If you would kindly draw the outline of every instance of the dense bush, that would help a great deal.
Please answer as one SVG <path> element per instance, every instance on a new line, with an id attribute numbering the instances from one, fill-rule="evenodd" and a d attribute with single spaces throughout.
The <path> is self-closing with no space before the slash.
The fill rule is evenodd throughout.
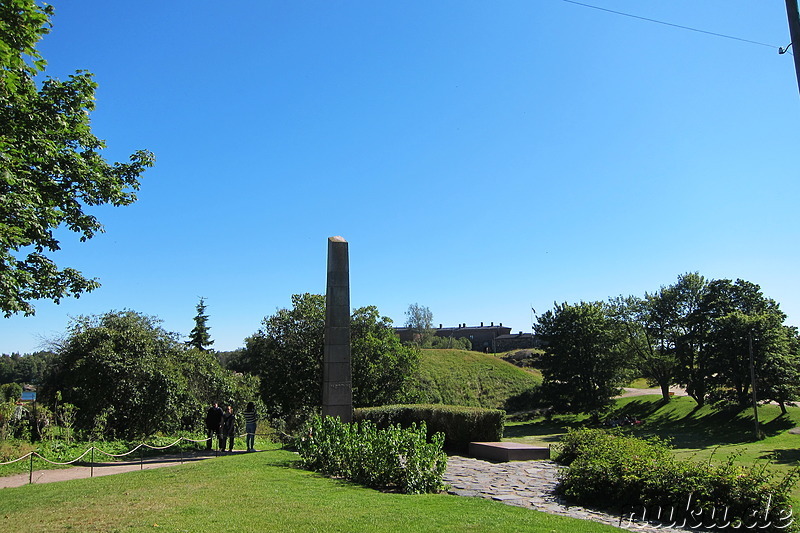
<path id="1" fill-rule="evenodd" d="M 408 427 L 416 423 L 424 423 L 430 434 L 443 433 L 445 447 L 452 450 L 467 451 L 469 442 L 480 441 L 500 441 L 503 435 L 505 412 L 501 410 L 472 407 L 421 404 L 423 405 L 394 405 L 369 408 L 355 409 L 354 420 L 371 420 L 381 429 L 395 424 L 404 427 Z"/>
<path id="2" fill-rule="evenodd" d="M 777 482 L 765 465 L 742 466 L 734 464 L 735 456 L 720 464 L 679 460 L 673 456 L 667 443 L 656 438 L 643 439 L 598 429 L 570 430 L 556 449 L 555 461 L 568 466 L 561 476 L 559 490 L 569 499 L 582 504 L 628 509 L 635 513 L 637 509 L 668 510 L 673 514 L 669 520 L 684 521 L 692 527 L 722 527 L 727 524 L 735 528 L 740 527 L 787 531 L 794 530 L 790 520 L 791 504 L 789 493 L 796 480 L 796 470 Z"/>
<path id="3" fill-rule="evenodd" d="M 40 389 L 42 403 L 52 405 L 61 425 L 78 430 L 85 438 L 104 439 L 124 438 L 139 439 L 160 432 L 175 432 L 183 427 L 199 429 L 205 410 L 210 402 L 231 403 L 238 408 L 258 395 L 258 379 L 245 376 L 237 376 L 221 367 L 213 354 L 195 349 L 188 349 L 177 334 L 168 332 L 159 325 L 160 320 L 132 311 L 110 311 L 102 315 L 75 318 L 53 361 L 53 367 Z M 70 403 L 74 412 L 66 413 L 63 408 Z"/>
<path id="4" fill-rule="evenodd" d="M 304 467 L 331 476 L 342 477 L 374 488 L 392 488 L 408 494 L 415 494 L 440 491 L 443 486 L 443 476 L 448 459 L 442 450 L 444 436 L 436 433 L 428 443 L 425 423 L 405 429 L 393 425 L 381 430 L 372 422 L 344 423 L 335 417 L 324 417 L 314 416 L 295 443 Z"/>
<path id="5" fill-rule="evenodd" d="M 0 386 L 0 401 L 7 401 L 16 402 L 21 398 L 23 390 L 21 385 L 18 383 L 6 383 Z"/>
<path id="6" fill-rule="evenodd" d="M 455 349 L 472 350 L 472 342 L 466 337 L 459 338 L 445 337 L 440 337 L 432 336 L 425 340 L 420 347 L 428 349 Z"/>

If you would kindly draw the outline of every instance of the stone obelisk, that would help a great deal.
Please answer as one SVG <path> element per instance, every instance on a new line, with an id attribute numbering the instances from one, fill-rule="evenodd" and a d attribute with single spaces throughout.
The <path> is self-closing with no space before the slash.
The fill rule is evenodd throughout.
<path id="1" fill-rule="evenodd" d="M 353 413 L 352 400 L 351 352 L 350 341 L 350 298 L 349 275 L 349 254 L 347 241 L 339 236 L 328 238 L 327 280 L 324 343 L 322 415 L 338 416 L 344 422 L 351 422 Z"/>

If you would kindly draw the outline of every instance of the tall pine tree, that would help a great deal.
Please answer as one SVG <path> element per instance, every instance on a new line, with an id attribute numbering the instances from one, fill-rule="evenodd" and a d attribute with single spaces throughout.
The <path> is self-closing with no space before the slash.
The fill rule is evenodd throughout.
<path id="1" fill-rule="evenodd" d="M 201 297 L 196 307 L 197 315 L 194 317 L 195 325 L 190 334 L 189 339 L 186 344 L 199 350 L 206 352 L 214 342 L 211 338 L 209 331 L 210 329 L 207 325 L 208 315 L 205 314 L 206 307 L 205 302 L 205 298 Z"/>

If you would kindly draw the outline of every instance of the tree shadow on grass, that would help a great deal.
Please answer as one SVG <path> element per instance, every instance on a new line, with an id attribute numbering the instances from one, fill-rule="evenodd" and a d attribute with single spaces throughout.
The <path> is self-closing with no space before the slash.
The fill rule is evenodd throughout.
<path id="1" fill-rule="evenodd" d="M 556 442 L 560 440 L 560 436 L 565 433 L 571 428 L 585 427 L 585 422 L 573 420 L 541 420 L 538 421 L 512 425 L 505 427 L 503 437 L 509 439 L 531 437 L 538 437 L 540 440 L 548 442 Z"/>
<path id="2" fill-rule="evenodd" d="M 755 441 L 753 417 L 747 413 L 747 408 L 733 407 L 724 408 L 698 415 L 699 407 L 695 408 L 682 417 L 673 412 L 649 417 L 644 426 L 636 432 L 642 434 L 654 434 L 662 438 L 669 439 L 676 448 L 703 448 L 716 445 L 743 444 L 751 443 Z M 767 422 L 760 424 L 759 429 L 764 436 L 773 437 L 793 427 L 794 423 L 789 416 L 780 415 Z"/>
<path id="3" fill-rule="evenodd" d="M 754 422 L 750 409 L 734 406 L 711 409 L 707 407 L 703 408 L 695 404 L 691 405 L 685 400 L 675 398 L 671 402 L 655 401 L 651 398 L 636 398 L 613 410 L 603 418 L 607 421 L 629 417 L 643 421 L 643 425 L 623 426 L 637 436 L 657 436 L 670 441 L 675 448 L 701 449 L 719 445 L 748 444 L 754 442 Z M 504 437 L 509 439 L 536 438 L 543 442 L 557 442 L 568 429 L 590 425 L 585 418 L 558 415 L 549 420 L 541 419 L 531 422 L 506 426 Z M 761 422 L 759 429 L 764 436 L 773 437 L 795 426 L 796 422 L 788 415 L 778 415 Z M 785 457 L 787 462 L 792 461 L 789 449 L 780 457 Z"/>
<path id="4" fill-rule="evenodd" d="M 770 452 L 766 452 L 759 457 L 759 459 L 764 459 L 776 464 L 793 464 L 797 465 L 800 461 L 800 449 L 793 448 L 789 449 L 775 449 Z"/>
<path id="5" fill-rule="evenodd" d="M 641 420 L 647 419 L 653 416 L 661 407 L 665 405 L 664 401 L 655 402 L 648 400 L 636 399 L 629 402 L 623 406 L 610 412 L 605 419 L 612 419 L 616 417 L 622 417 L 629 416 Z"/>
<path id="6" fill-rule="evenodd" d="M 765 433 L 768 436 L 774 436 L 782 432 L 786 431 L 795 427 L 795 422 L 788 415 L 780 414 L 768 422 L 762 423 L 760 426 L 761 431 Z"/>

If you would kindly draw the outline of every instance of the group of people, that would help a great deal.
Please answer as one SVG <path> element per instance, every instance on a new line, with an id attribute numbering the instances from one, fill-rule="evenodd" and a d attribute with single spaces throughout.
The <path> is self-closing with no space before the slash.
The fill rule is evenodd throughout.
<path id="1" fill-rule="evenodd" d="M 236 433 L 236 419 L 232 405 L 227 405 L 224 410 L 215 401 L 207 412 L 205 420 L 207 440 L 206 449 L 211 451 L 215 437 L 218 441 L 219 450 L 225 452 L 227 444 L 228 451 L 232 452 Z M 254 444 L 257 419 L 254 402 L 248 402 L 244 412 L 246 435 L 247 452 L 255 451 Z"/>

